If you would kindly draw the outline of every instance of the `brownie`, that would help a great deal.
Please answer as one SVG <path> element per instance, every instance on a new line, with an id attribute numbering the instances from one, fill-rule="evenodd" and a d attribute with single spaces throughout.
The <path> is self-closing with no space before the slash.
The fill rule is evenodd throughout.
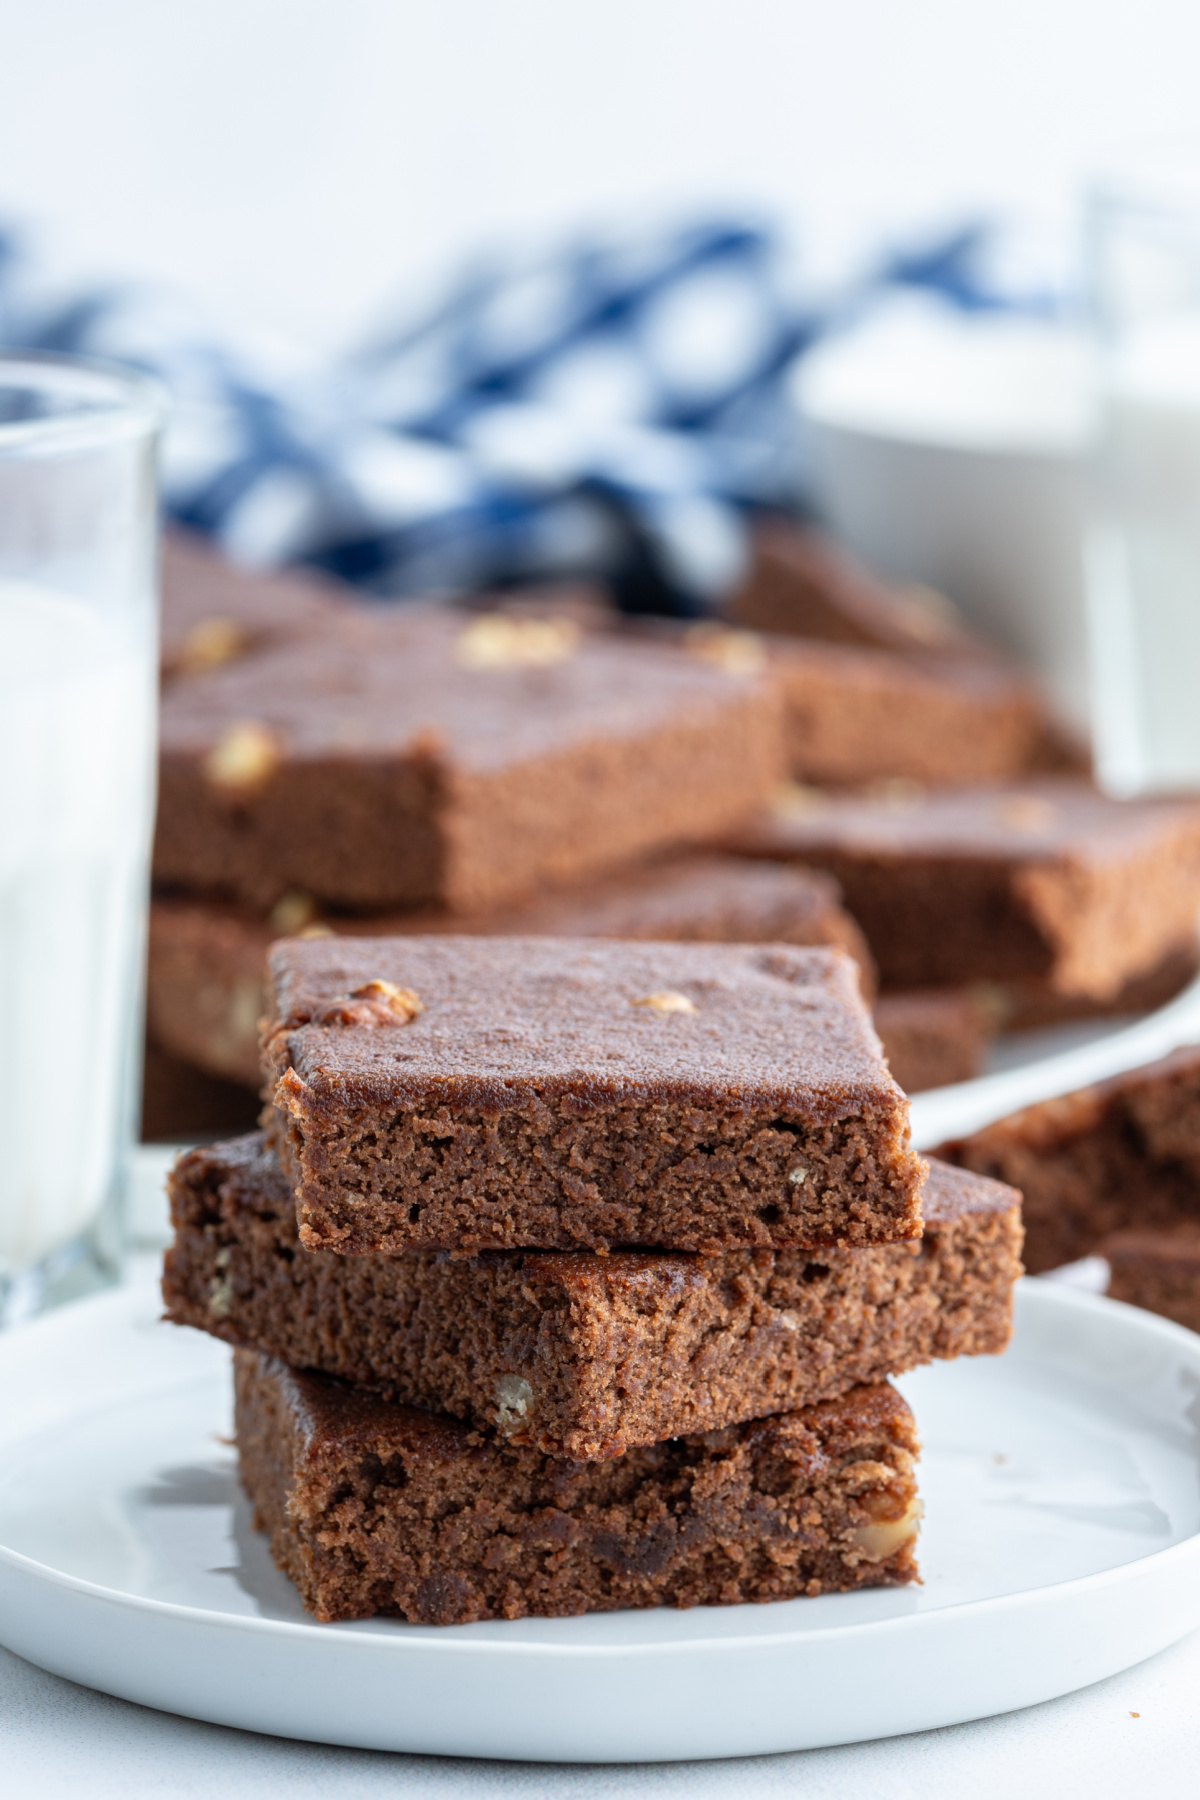
<path id="1" fill-rule="evenodd" d="M 336 618 L 353 602 L 346 588 L 308 572 L 269 573 L 241 568 L 197 537 L 174 526 L 164 534 L 161 551 L 161 615 L 160 648 L 163 673 L 168 679 L 217 667 Z"/>
<path id="2" fill-rule="evenodd" d="M 1130 1229 L 1106 1238 L 1099 1247 L 1110 1266 L 1109 1297 L 1158 1313 L 1194 1331 L 1200 1331 L 1200 1216 L 1189 1224 L 1161 1230 Z"/>
<path id="3" fill-rule="evenodd" d="M 786 752 L 791 773 L 797 780 L 824 786 L 860 786 L 885 778 L 906 778 L 931 783 L 975 783 L 1020 775 L 1030 768 L 1040 743 L 1044 708 L 1030 680 L 999 663 L 980 658 L 896 654 L 846 646 L 771 639 L 768 662 L 783 690 Z"/>
<path id="4" fill-rule="evenodd" d="M 907 653 L 939 648 L 967 649 L 975 644 L 948 601 L 926 589 L 890 587 L 813 528 L 780 518 L 757 524 L 751 536 L 751 564 L 743 582 L 723 609 L 730 619 L 757 631 Z"/>
<path id="5" fill-rule="evenodd" d="M 260 1109 L 245 1085 L 213 1076 L 189 1062 L 178 1058 L 148 1038 L 144 1048 L 139 1137 L 142 1142 L 188 1143 L 206 1138 L 227 1137 L 252 1129 Z"/>
<path id="6" fill-rule="evenodd" d="M 974 1078 L 983 1071 L 991 1035 L 991 1010 L 973 987 L 898 991 L 880 995 L 873 1004 L 873 1021 L 891 1072 L 898 1084 L 908 1095 Z"/>
<path id="7" fill-rule="evenodd" d="M 263 1053 L 269 1128 L 298 1202 L 302 1243 L 350 1252 L 644 1246 L 716 1252 L 750 1245 L 886 1242 L 919 1236 L 922 1163 L 909 1147 L 907 1102 L 886 1069 L 850 957 L 834 949 L 449 936 L 412 938 L 283 940 L 271 952 Z"/>
<path id="8" fill-rule="evenodd" d="M 936 1154 L 951 1162 L 1012 1184 L 1024 1194 L 1025 1261 L 1034 1274 L 1095 1252 L 1113 1233 L 1200 1222 L 1200 1048 L 1188 1047 L 1141 1068 L 1069 1094 L 1028 1107 L 969 1136 L 941 1146 Z"/>
<path id="9" fill-rule="evenodd" d="M 568 883 L 652 851 L 699 842 L 729 829 L 763 803 L 783 768 L 778 695 L 768 675 L 731 672 L 670 647 L 581 632 L 569 621 L 492 615 L 468 618 L 443 608 L 411 605 L 390 610 L 345 607 L 299 631 L 169 683 L 163 699 L 155 878 L 163 886 L 218 895 L 264 910 L 295 889 L 323 904 L 366 910 L 437 903 L 462 912 L 486 911 L 521 900 L 543 882 Z"/>
<path id="10" fill-rule="evenodd" d="M 671 859 L 590 886 L 587 891 L 549 896 L 534 905 L 486 923 L 487 934 L 609 938 L 635 940 L 731 943 L 784 943 L 842 948 L 858 963 L 862 988 L 869 998 L 875 987 L 874 963 L 861 930 L 841 906 L 838 885 L 825 873 L 780 865 L 750 864 L 747 859 L 709 855 Z M 772 880 L 746 879 L 752 868 L 757 878 L 769 867 Z"/>
<path id="11" fill-rule="evenodd" d="M 1200 941 L 1194 931 L 1187 940 L 1170 948 L 1151 969 L 1129 978 L 1115 993 L 1101 1000 L 1056 992 L 1044 979 L 976 984 L 975 991 L 991 1016 L 996 1030 L 1014 1031 L 1038 1029 L 1087 1019 L 1146 1013 L 1165 1005 L 1195 978 L 1200 966 Z"/>
<path id="12" fill-rule="evenodd" d="M 322 914 L 305 895 L 287 894 L 268 917 L 207 900 L 160 898 L 150 908 L 147 1009 L 156 1037 L 180 1056 L 210 1073 L 259 1087 L 258 1023 L 264 1012 L 263 976 L 267 949 L 277 937 L 294 934 L 407 935 L 456 930 L 478 935 L 590 936 L 688 941 L 781 942 L 842 947 L 858 962 L 864 993 L 874 993 L 874 966 L 860 929 L 839 904 L 837 884 L 825 874 L 745 859 L 696 856 L 673 859 L 508 912 L 460 919 L 426 910 L 361 918 Z"/>
<path id="13" fill-rule="evenodd" d="M 859 1388 L 840 1399 L 716 1432 L 677 1438 L 600 1462 L 571 1462 L 486 1436 L 441 1416 L 394 1404 L 323 1375 L 296 1372 L 252 1350 L 235 1351 L 236 1428 L 242 1479 L 277 1564 L 295 1583 L 307 1607 L 322 1621 L 392 1614 L 427 1626 L 665 1605 L 734 1604 L 909 1582 L 917 1577 L 913 1549 L 920 1513 L 914 1466 L 918 1447 L 911 1412 L 888 1385 Z"/>
<path id="14" fill-rule="evenodd" d="M 928 790 L 903 786 L 881 795 L 838 799 L 806 793 L 739 836 L 733 846 L 745 854 L 814 865 L 833 872 L 843 890 L 845 904 L 864 929 L 886 987 L 945 986 L 975 980 L 1043 980 L 1056 992 L 1104 1000 L 1193 935 L 1200 898 L 1200 801 L 1186 798 L 1119 802 L 1069 778 L 1041 778 L 1013 784 Z"/>
<path id="15" fill-rule="evenodd" d="M 502 1251 L 462 1261 L 433 1251 L 400 1256 L 347 1256 L 300 1247 L 293 1196 L 261 1135 L 184 1154 L 169 1179 L 175 1241 L 166 1258 L 163 1288 L 167 1317 L 298 1366 L 372 1385 L 399 1400 L 462 1418 L 545 1452 L 585 1460 L 621 1455 L 628 1448 L 828 1399 L 935 1358 L 998 1353 L 1009 1340 L 1012 1283 L 1020 1272 L 1020 1201 L 1011 1188 L 933 1163 L 924 1196 L 924 1235 L 919 1242 L 859 1248 L 752 1250 L 705 1258 L 686 1252 Z"/>
<path id="16" fill-rule="evenodd" d="M 888 585 L 814 529 L 791 520 L 778 519 L 760 524 L 752 534 L 751 570 L 724 610 L 731 621 L 766 633 L 890 653 L 924 665 L 929 680 L 939 668 L 950 687 L 975 680 L 985 707 L 995 707 L 1002 690 L 1022 687 L 1034 720 L 1021 763 L 989 770 L 990 774 L 1026 772 L 1090 774 L 1090 751 L 1074 732 L 1052 716 L 1032 685 L 991 645 L 973 635 L 946 597 L 923 587 Z M 887 723 L 882 736 L 899 743 L 894 727 Z M 991 721 L 988 737 L 998 742 L 997 721 Z M 969 742 L 962 747 L 970 757 L 980 754 Z M 936 710 L 949 714 L 945 695 Z M 912 710 L 910 694 L 902 709 Z M 893 773 L 921 773 L 897 769 Z"/>

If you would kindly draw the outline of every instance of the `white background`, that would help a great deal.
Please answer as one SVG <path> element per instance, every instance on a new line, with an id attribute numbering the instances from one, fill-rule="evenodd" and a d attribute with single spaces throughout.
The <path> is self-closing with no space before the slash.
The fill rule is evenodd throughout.
<path id="1" fill-rule="evenodd" d="M 74 268 L 166 275 L 218 310 L 328 345 L 374 319 L 387 301 L 479 241 L 665 204 L 722 199 L 760 204 L 802 227 L 807 250 L 827 264 L 884 229 L 986 203 L 1062 221 L 1088 162 L 1114 138 L 1195 125 L 1200 56 L 1200 6 L 1188 0 L 758 0 L 0 0 L 0 213 L 48 223 L 52 248 Z"/>

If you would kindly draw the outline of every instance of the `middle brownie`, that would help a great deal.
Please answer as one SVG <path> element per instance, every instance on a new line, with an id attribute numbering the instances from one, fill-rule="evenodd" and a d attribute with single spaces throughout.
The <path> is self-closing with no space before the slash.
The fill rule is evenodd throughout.
<path id="1" fill-rule="evenodd" d="M 857 967 L 843 952 L 768 945 L 414 937 L 282 941 L 270 951 L 262 1069 L 275 1105 L 268 1126 L 297 1199 L 303 1245 L 347 1252 L 649 1246 L 715 1253 L 740 1246 L 887 1242 L 919 1237 L 922 1163 L 909 1146 L 908 1101 L 889 1073 L 860 993 Z"/>
<path id="2" fill-rule="evenodd" d="M 620 1455 L 630 1448 L 831 1399 L 935 1357 L 1001 1352 L 1009 1338 L 1012 1282 L 1020 1272 L 1020 1197 L 1003 1184 L 940 1164 L 931 1164 L 922 1242 L 861 1249 L 742 1251 L 711 1259 L 686 1253 L 494 1252 L 466 1261 L 431 1252 L 399 1257 L 307 1252 L 298 1243 L 294 1199 L 261 1135 L 184 1154 L 169 1182 L 176 1239 L 165 1260 L 164 1295 L 169 1318 L 291 1363 L 371 1385 L 400 1400 L 497 1429 L 511 1441 L 582 1461 Z"/>

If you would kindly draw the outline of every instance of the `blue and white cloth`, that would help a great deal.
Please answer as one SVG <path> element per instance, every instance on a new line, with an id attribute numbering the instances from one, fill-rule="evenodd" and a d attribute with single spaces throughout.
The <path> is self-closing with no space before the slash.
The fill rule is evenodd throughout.
<path id="1" fill-rule="evenodd" d="M 163 471 L 168 514 L 215 539 L 237 559 L 260 565 L 310 563 L 385 596 L 446 594 L 582 574 L 606 580 L 627 609 L 698 614 L 736 577 L 744 557 L 747 519 L 757 509 L 801 502 L 783 384 L 789 365 L 822 333 L 890 286 L 923 287 L 967 308 L 994 303 L 980 269 L 981 232 L 967 229 L 918 255 L 891 257 L 834 300 L 805 300 L 789 287 L 780 240 L 762 225 L 714 219 L 656 234 L 578 241 L 537 259 L 469 268 L 421 314 L 319 370 L 286 373 L 215 338 L 178 297 L 140 286 L 113 287 L 54 304 L 39 296 L 21 240 L 0 232 L 0 344 L 125 359 L 163 378 L 174 401 Z"/>

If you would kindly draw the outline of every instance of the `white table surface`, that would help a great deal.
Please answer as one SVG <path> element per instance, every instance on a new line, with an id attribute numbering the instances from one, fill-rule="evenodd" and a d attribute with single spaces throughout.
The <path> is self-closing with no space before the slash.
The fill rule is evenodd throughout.
<path id="1" fill-rule="evenodd" d="M 695 1800 L 803 1795 L 806 1800 L 960 1796 L 965 1800 L 1028 1800 L 1038 1796 L 1170 1800 L 1200 1792 L 1200 1639 L 1200 1632 L 1138 1667 L 1075 1695 L 997 1719 L 858 1746 L 721 1762 L 599 1767 L 479 1762 L 368 1752 L 273 1739 L 161 1714 L 75 1686 L 0 1650 L 0 1789 L 7 1800 L 130 1800 L 130 1796 L 284 1797 L 288 1800 L 346 1800 L 384 1795 L 502 1797 L 506 1800 L 608 1800 L 611 1796 L 685 1797 Z"/>

